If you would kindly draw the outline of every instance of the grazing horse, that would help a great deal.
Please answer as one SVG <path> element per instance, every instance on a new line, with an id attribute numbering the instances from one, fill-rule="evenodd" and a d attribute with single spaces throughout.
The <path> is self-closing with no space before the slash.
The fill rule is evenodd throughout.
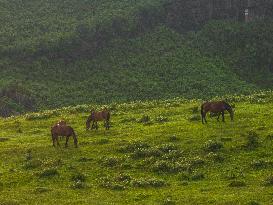
<path id="1" fill-rule="evenodd" d="M 74 140 L 74 144 L 76 148 L 77 147 L 78 141 L 77 142 L 77 137 L 72 127 L 67 125 L 65 121 L 60 121 L 54 125 L 51 129 L 51 132 L 53 145 L 55 148 L 55 142 L 57 142 L 57 145 L 60 146 L 58 138 L 60 136 L 64 136 L 66 137 L 66 141 L 65 146 L 66 148 L 68 145 L 68 141 L 70 136 L 72 136 Z"/>
<path id="2" fill-rule="evenodd" d="M 207 124 L 206 116 L 207 112 L 215 113 L 217 115 L 218 113 L 218 118 L 217 120 L 219 121 L 220 114 L 222 114 L 222 120 L 224 123 L 224 113 L 226 109 L 229 112 L 231 120 L 233 121 L 233 119 L 234 113 L 232 108 L 229 104 L 224 101 L 219 101 L 217 102 L 206 102 L 201 105 L 201 112 L 202 122 L 204 125 L 204 120 Z"/>
<path id="3" fill-rule="evenodd" d="M 105 109 L 99 112 L 97 112 L 94 110 L 92 110 L 90 115 L 87 119 L 86 124 L 86 130 L 89 130 L 90 128 L 90 124 L 92 121 L 92 125 L 91 129 L 95 129 L 94 128 L 97 130 L 98 129 L 98 125 L 97 122 L 100 121 L 104 121 L 104 125 L 107 131 L 108 129 L 109 131 L 110 126 L 109 122 L 110 118 L 110 113 L 105 107 Z"/>

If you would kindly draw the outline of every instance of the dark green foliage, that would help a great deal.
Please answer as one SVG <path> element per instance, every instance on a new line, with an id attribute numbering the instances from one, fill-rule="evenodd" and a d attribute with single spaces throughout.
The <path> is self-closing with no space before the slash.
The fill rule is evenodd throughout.
<path id="1" fill-rule="evenodd" d="M 193 173 L 191 177 L 192 182 L 193 181 L 197 181 L 202 180 L 206 177 L 205 176 L 203 173 L 195 172 L 197 173 Z"/>
<path id="2" fill-rule="evenodd" d="M 149 179 L 135 179 L 131 181 L 132 186 L 134 187 L 145 188 L 152 187 L 156 188 L 165 186 L 166 184 L 164 180 L 157 179 L 153 179 L 147 178 Z"/>
<path id="3" fill-rule="evenodd" d="M 147 124 L 151 123 L 151 120 L 149 116 L 148 115 L 144 115 L 137 121 L 140 123 Z"/>
<path id="4" fill-rule="evenodd" d="M 150 145 L 148 143 L 140 141 L 136 141 L 136 142 L 131 143 L 127 145 L 120 147 L 119 150 L 120 152 L 125 153 L 133 152 L 139 149 L 145 149 L 150 147 Z"/>
<path id="5" fill-rule="evenodd" d="M 246 138 L 246 142 L 245 147 L 248 149 L 254 149 L 259 146 L 259 136 L 256 132 L 252 131 L 249 131 L 247 134 Z"/>
<path id="6" fill-rule="evenodd" d="M 4 142 L 9 140 L 9 138 L 1 137 L 0 140 L 0 142 Z"/>
<path id="7" fill-rule="evenodd" d="M 231 187 L 245 187 L 246 185 L 247 184 L 243 181 L 235 180 L 237 181 L 234 181 L 230 182 L 228 186 Z"/>
<path id="8" fill-rule="evenodd" d="M 59 173 L 57 169 L 55 168 L 48 168 L 50 169 L 46 169 L 42 171 L 39 175 L 41 178 L 53 177 L 59 175 Z"/>
<path id="9" fill-rule="evenodd" d="M 163 205 L 175 205 L 176 204 L 175 201 L 169 198 L 167 198 L 167 199 L 163 201 Z"/>
<path id="10" fill-rule="evenodd" d="M 260 203 L 256 201 L 251 201 L 246 204 L 248 205 L 260 205 Z"/>
<path id="11" fill-rule="evenodd" d="M 189 121 L 195 122 L 193 121 L 199 121 L 200 123 L 201 119 L 201 115 L 199 114 L 193 114 L 189 119 Z"/>
<path id="12" fill-rule="evenodd" d="M 36 187 L 34 191 L 36 195 L 37 194 L 40 194 L 45 193 L 51 191 L 49 188 L 45 187 Z"/>
<path id="13" fill-rule="evenodd" d="M 157 122 L 162 123 L 170 121 L 168 119 L 168 118 L 162 115 L 160 115 L 156 117 L 155 120 Z"/>
<path id="14" fill-rule="evenodd" d="M 41 167 L 42 163 L 41 161 L 36 159 L 37 160 L 33 159 L 35 160 L 30 160 L 25 163 L 24 168 L 27 169 L 34 169 L 40 167 Z"/>
<path id="15" fill-rule="evenodd" d="M 216 152 L 220 150 L 224 147 L 222 142 L 210 140 L 207 142 L 206 143 L 204 147 L 204 150 L 208 152 Z"/>
<path id="16" fill-rule="evenodd" d="M 264 178 L 264 185 L 267 186 L 273 186 L 273 175 L 268 176 L 265 180 Z"/>
<path id="17" fill-rule="evenodd" d="M 265 160 L 259 159 L 261 160 L 253 160 L 251 163 L 251 167 L 254 169 L 260 170 L 259 169 L 273 168 L 273 161 L 271 160 Z"/>
<path id="18" fill-rule="evenodd" d="M 103 166 L 110 167 L 114 167 L 120 164 L 120 159 L 115 157 L 105 157 L 101 159 L 101 162 Z"/>
<path id="19" fill-rule="evenodd" d="M 174 135 L 169 137 L 169 141 L 174 142 L 176 142 L 180 140 L 177 136 Z"/>

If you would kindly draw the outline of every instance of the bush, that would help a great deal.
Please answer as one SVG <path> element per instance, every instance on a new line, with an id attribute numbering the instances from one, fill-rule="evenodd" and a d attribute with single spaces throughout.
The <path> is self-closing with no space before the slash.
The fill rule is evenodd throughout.
<path id="1" fill-rule="evenodd" d="M 71 178 L 71 180 L 75 182 L 79 181 L 84 182 L 86 181 L 86 176 L 84 174 L 80 173 L 78 173 L 74 174 Z"/>
<path id="2" fill-rule="evenodd" d="M 201 117 L 200 114 L 193 114 L 188 120 L 192 122 L 195 121 L 201 121 Z"/>
<path id="3" fill-rule="evenodd" d="M 132 153 L 131 157 L 132 155 L 132 158 L 137 159 L 149 157 L 155 156 L 153 157 L 158 157 L 162 155 L 162 152 L 160 150 L 152 148 L 144 149 L 146 148 L 141 148 L 136 150 Z"/>
<path id="4" fill-rule="evenodd" d="M 267 186 L 273 186 L 273 175 L 269 176 L 264 180 L 264 185 Z"/>
<path id="5" fill-rule="evenodd" d="M 204 147 L 204 150 L 208 152 L 214 152 L 218 151 L 223 148 L 223 143 L 221 142 L 210 140 L 207 142 L 206 143 Z"/>
<path id="6" fill-rule="evenodd" d="M 159 123 L 168 122 L 169 121 L 168 118 L 161 115 L 160 115 L 156 117 L 155 121 Z"/>
<path id="7" fill-rule="evenodd" d="M 137 142 L 134 142 L 125 146 L 119 148 L 119 151 L 123 153 L 126 153 L 133 152 L 138 149 L 145 149 L 150 147 L 151 146 L 147 143 L 139 141 L 135 141 Z"/>
<path id="8" fill-rule="evenodd" d="M 232 187 L 242 187 L 246 186 L 246 183 L 244 181 L 240 181 L 236 180 L 236 181 L 229 182 L 231 183 L 227 186 Z"/>
<path id="9" fill-rule="evenodd" d="M 45 187 L 36 187 L 34 191 L 36 194 L 43 193 L 51 191 L 49 188 Z"/>
<path id="10" fill-rule="evenodd" d="M 271 167 L 273 167 L 273 161 L 267 160 L 253 160 L 251 163 L 251 167 L 254 169 L 263 169 Z"/>
<path id="11" fill-rule="evenodd" d="M 169 141 L 174 142 L 176 142 L 180 140 L 177 136 L 174 135 L 169 137 Z"/>
<path id="12" fill-rule="evenodd" d="M 173 199 L 168 198 L 167 199 L 163 201 L 163 205 L 175 205 L 176 204 L 175 201 L 171 200 Z"/>
<path id="13" fill-rule="evenodd" d="M 96 142 L 96 144 L 101 145 L 107 144 L 111 141 L 109 139 L 105 138 L 101 139 Z"/>
<path id="14" fill-rule="evenodd" d="M 218 153 L 216 153 L 210 152 L 209 154 L 208 152 L 207 158 L 215 162 L 221 163 L 222 162 L 225 160 L 224 156 L 223 156 Z"/>
<path id="15" fill-rule="evenodd" d="M 168 153 L 175 150 L 179 150 L 178 149 L 177 145 L 171 143 L 169 144 L 164 144 L 157 147 L 159 150 L 165 153 Z"/>
<path id="16" fill-rule="evenodd" d="M 196 181 L 203 180 L 205 177 L 206 176 L 202 173 L 200 173 L 196 172 L 198 173 L 193 173 L 192 177 L 191 175 L 191 179 L 192 181 Z"/>
<path id="17" fill-rule="evenodd" d="M 175 173 L 179 171 L 180 170 L 180 166 L 177 164 L 172 162 L 166 161 L 160 160 L 162 161 L 156 161 L 151 167 L 154 172 L 161 173 Z"/>
<path id="18" fill-rule="evenodd" d="M 121 184 L 123 183 L 118 183 L 108 178 L 110 177 L 107 177 L 100 179 L 101 180 L 100 185 L 101 187 L 113 190 L 124 190 L 126 189 L 125 185 Z"/>
<path id="19" fill-rule="evenodd" d="M 118 165 L 119 163 L 119 159 L 115 157 L 106 157 L 101 160 L 102 164 L 103 165 L 107 167 L 113 167 Z"/>
<path id="20" fill-rule="evenodd" d="M 253 131 L 249 131 L 246 138 L 247 142 L 246 140 L 246 148 L 251 149 L 253 149 L 259 146 L 259 142 L 258 141 L 259 137 L 257 133 Z"/>
<path id="21" fill-rule="evenodd" d="M 41 178 L 52 177 L 59 175 L 58 171 L 56 170 L 58 169 L 52 168 L 50 169 L 46 169 L 42 171 L 39 175 Z"/>
<path id="22" fill-rule="evenodd" d="M 148 115 L 144 115 L 137 121 L 140 123 L 141 123 L 145 124 L 150 123 L 151 120 L 149 116 Z"/>
<path id="23" fill-rule="evenodd" d="M 40 167 L 42 164 L 43 163 L 39 160 L 30 160 L 29 162 L 28 160 L 24 166 L 25 169 L 34 169 Z"/>
<path id="24" fill-rule="evenodd" d="M 145 178 L 147 179 L 136 179 L 132 180 L 131 184 L 132 184 L 133 187 L 137 187 L 141 188 L 152 187 L 156 188 L 165 186 L 166 184 L 164 180 L 157 179 L 151 178 L 153 179 L 149 179 Z"/>
<path id="25" fill-rule="evenodd" d="M 86 188 L 86 184 L 82 181 L 78 180 L 79 181 L 74 181 L 71 186 L 71 188 L 76 189 L 82 189 Z"/>

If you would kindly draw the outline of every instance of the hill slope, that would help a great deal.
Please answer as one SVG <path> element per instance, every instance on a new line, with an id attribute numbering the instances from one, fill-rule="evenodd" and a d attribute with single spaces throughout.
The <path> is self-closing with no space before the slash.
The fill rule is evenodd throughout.
<path id="1" fill-rule="evenodd" d="M 215 96 L 236 93 L 249 93 L 258 89 L 272 89 L 272 55 L 271 48 L 273 44 L 272 32 L 273 24 L 271 20 L 254 22 L 247 24 L 223 21 L 211 22 L 199 31 L 187 33 L 178 33 L 181 23 L 178 15 L 170 26 L 167 18 L 175 14 L 176 10 L 172 10 L 166 0 L 132 1 L 79 1 L 69 0 L 61 3 L 57 1 L 1 1 L 0 56 L 0 115 L 5 116 L 28 111 L 94 102 L 102 103 L 149 99 L 166 99 L 170 97 L 180 97 L 206 99 Z M 24 100 L 14 97 L 14 87 L 19 89 L 15 92 L 22 96 Z M 176 5 L 174 0 L 172 6 Z"/>
<path id="2" fill-rule="evenodd" d="M 208 119 L 208 125 L 202 125 L 198 117 L 200 112 L 196 109 L 201 103 L 197 101 L 188 102 L 182 99 L 125 104 L 114 104 L 107 106 L 112 109 L 111 129 L 105 133 L 101 125 L 98 131 L 86 131 L 84 125 L 89 109 L 95 105 L 74 107 L 0 120 L 0 153 L 1 159 L 0 174 L 1 204 L 34 204 L 38 203 L 49 204 L 55 203 L 62 204 L 182 204 L 272 204 L 272 172 L 273 168 L 272 153 L 272 102 L 272 93 L 265 93 L 254 96 L 238 97 L 232 97 L 236 105 L 235 121 L 231 123 L 227 116 L 226 123 L 219 123 L 214 119 Z M 65 118 L 78 134 L 79 148 L 74 148 L 71 138 L 68 148 L 53 148 L 51 142 L 49 131 L 51 125 L 61 118 Z M 144 120 L 143 115 L 149 116 L 150 120 Z M 63 139 L 60 145 L 64 145 Z"/>
<path id="3" fill-rule="evenodd" d="M 120 39 L 116 39 L 111 42 L 107 48 L 100 50 L 95 59 L 91 60 L 85 59 L 77 61 L 73 63 L 65 64 L 61 61 L 49 61 L 45 59 L 40 59 L 31 64 L 19 65 L 12 69 L 9 67 L 1 71 L 5 75 L 7 79 L 13 78 L 15 73 L 23 84 L 40 96 L 47 96 L 48 104 L 55 107 L 66 105 L 75 105 L 90 101 L 97 102 L 123 101 L 145 99 L 156 99 L 180 96 L 186 96 L 190 98 L 204 98 L 222 94 L 249 92 L 251 90 L 255 89 L 255 86 L 245 82 L 231 72 L 226 64 L 222 61 L 202 56 L 202 54 L 183 44 L 183 40 L 181 36 L 173 31 L 164 27 L 160 27 L 155 30 L 145 34 L 138 38 L 128 40 Z"/>

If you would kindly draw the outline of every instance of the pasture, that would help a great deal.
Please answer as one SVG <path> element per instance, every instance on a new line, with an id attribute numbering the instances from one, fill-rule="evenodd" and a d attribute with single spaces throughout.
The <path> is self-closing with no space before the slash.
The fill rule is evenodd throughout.
<path id="1" fill-rule="evenodd" d="M 214 118 L 208 118 L 208 124 L 201 124 L 200 107 L 201 101 L 176 99 L 172 100 L 128 103 L 107 105 L 111 110 L 111 125 L 110 130 L 105 131 L 101 122 L 98 130 L 86 131 L 85 122 L 90 110 L 94 105 L 86 105 L 34 113 L 0 120 L 0 204 L 152 204 L 166 205 L 185 204 L 273 204 L 273 190 L 273 106 L 272 94 L 268 93 L 253 97 L 233 98 L 235 108 L 234 123 L 226 114 L 226 123 L 219 122 Z M 53 148 L 49 128 L 60 119 L 65 119 L 74 129 L 79 139 L 79 147 L 74 149 L 72 137 L 68 144 L 68 148 L 64 148 L 65 140 L 60 140 L 61 148 Z"/>

